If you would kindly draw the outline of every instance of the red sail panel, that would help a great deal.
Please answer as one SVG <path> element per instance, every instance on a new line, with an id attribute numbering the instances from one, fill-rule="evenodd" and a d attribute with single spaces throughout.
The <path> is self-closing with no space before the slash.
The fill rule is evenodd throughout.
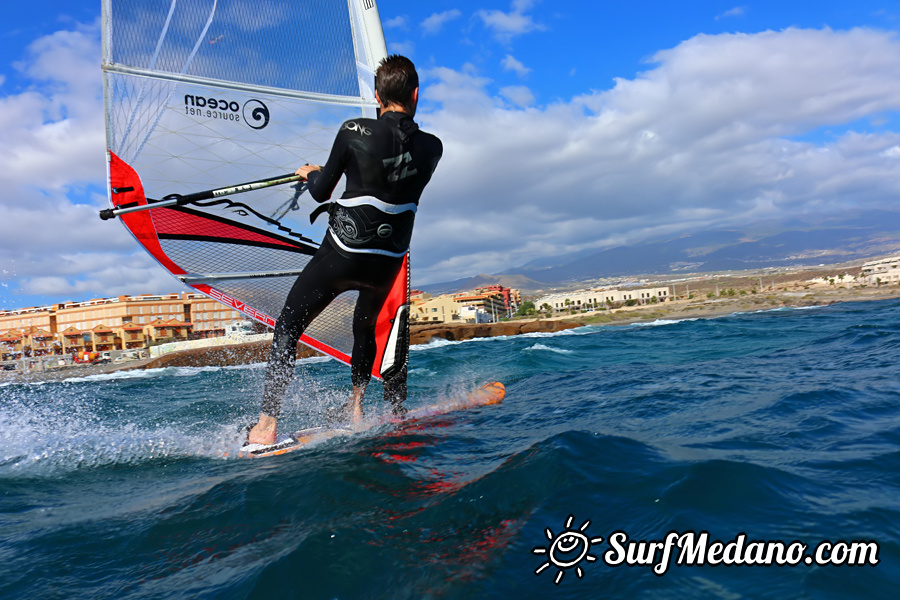
<path id="1" fill-rule="evenodd" d="M 235 242 L 244 242 L 280 246 L 290 249 L 296 247 L 296 243 L 244 226 L 238 226 L 198 214 L 176 209 L 162 207 L 153 210 L 153 219 L 157 234 L 161 237 L 169 237 L 182 236 L 196 238 L 220 239 Z"/>
<path id="2" fill-rule="evenodd" d="M 111 191 L 110 197 L 114 207 L 133 204 L 146 206 L 147 202 L 140 178 L 134 170 L 114 153 L 109 150 L 109 183 Z M 185 274 L 184 270 L 171 260 L 161 248 L 150 210 L 146 210 L 120 215 L 121 220 L 142 246 L 165 268 L 171 273 L 177 275 Z"/>

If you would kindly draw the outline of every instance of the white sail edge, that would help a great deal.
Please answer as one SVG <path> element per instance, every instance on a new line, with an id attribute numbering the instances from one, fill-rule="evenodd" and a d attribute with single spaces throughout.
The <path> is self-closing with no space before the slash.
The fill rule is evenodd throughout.
<path id="1" fill-rule="evenodd" d="M 388 56 L 380 16 L 375 0 L 348 0 L 350 16 L 351 31 L 356 59 L 357 74 L 360 96 L 368 100 L 372 100 L 372 104 L 364 107 L 365 117 L 376 117 L 374 111 L 365 110 L 377 105 L 374 100 L 374 81 L 375 71 L 382 60 Z"/>

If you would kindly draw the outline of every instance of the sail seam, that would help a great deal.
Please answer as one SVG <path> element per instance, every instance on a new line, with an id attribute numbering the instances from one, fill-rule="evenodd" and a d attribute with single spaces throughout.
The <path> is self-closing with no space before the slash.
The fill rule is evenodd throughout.
<path id="1" fill-rule="evenodd" d="M 108 73 L 113 73 L 143 77 L 220 89 L 227 89 L 255 94 L 268 95 L 311 101 L 328 104 L 358 106 L 378 106 L 375 101 L 353 96 L 332 95 L 256 85 L 246 84 L 190 75 L 165 72 L 127 66 L 115 63 L 103 64 L 103 70 Z"/>

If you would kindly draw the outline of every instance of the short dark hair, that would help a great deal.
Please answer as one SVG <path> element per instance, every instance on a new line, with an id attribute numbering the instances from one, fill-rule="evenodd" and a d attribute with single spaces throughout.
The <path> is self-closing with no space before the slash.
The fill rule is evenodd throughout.
<path id="1" fill-rule="evenodd" d="M 382 60 L 375 74 L 375 86 L 383 107 L 394 103 L 402 105 L 410 113 L 415 112 L 412 103 L 412 93 L 419 85 L 418 75 L 414 65 L 411 60 L 401 55 L 395 54 L 389 56 Z"/>

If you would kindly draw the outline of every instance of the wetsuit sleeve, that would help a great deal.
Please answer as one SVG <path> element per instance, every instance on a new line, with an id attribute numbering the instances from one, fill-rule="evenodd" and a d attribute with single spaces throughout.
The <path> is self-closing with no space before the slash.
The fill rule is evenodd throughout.
<path id="1" fill-rule="evenodd" d="M 349 148 L 342 130 L 337 135 L 328 159 L 321 171 L 314 171 L 309 174 L 308 181 L 308 190 L 313 198 L 318 202 L 324 202 L 330 199 L 341 177 L 344 173 L 348 160 Z"/>

